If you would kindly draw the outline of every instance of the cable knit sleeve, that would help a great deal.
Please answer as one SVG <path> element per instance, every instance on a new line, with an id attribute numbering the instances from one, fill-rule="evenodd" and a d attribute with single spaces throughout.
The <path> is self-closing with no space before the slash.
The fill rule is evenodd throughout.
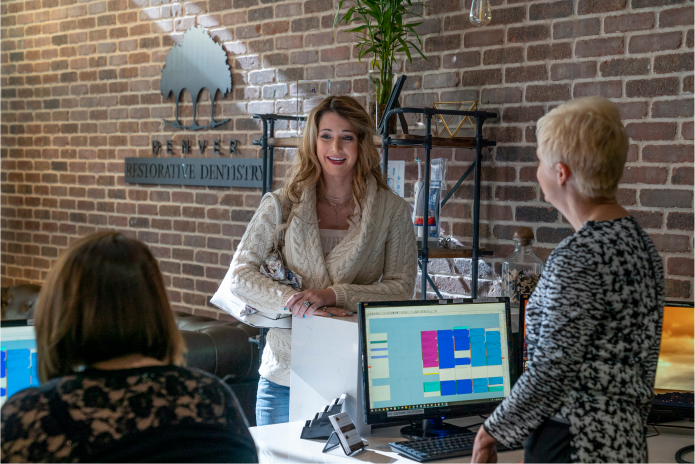
<path id="1" fill-rule="evenodd" d="M 328 287 L 334 290 L 337 298 L 336 306 L 355 311 L 359 302 L 376 301 L 390 301 L 409 300 L 413 297 L 417 272 L 417 246 L 414 232 L 407 203 L 399 198 L 398 211 L 394 214 L 388 227 L 388 234 L 385 245 L 384 268 L 380 281 L 370 285 L 338 284 Z"/>
<path id="2" fill-rule="evenodd" d="M 289 286 L 278 283 L 260 273 L 260 265 L 272 249 L 274 232 L 276 228 L 276 214 L 274 201 L 270 198 L 265 198 L 259 207 L 248 226 L 234 254 L 230 267 L 232 271 L 231 292 L 252 307 L 266 311 L 283 311 L 284 305 L 291 295 L 297 292 Z"/>

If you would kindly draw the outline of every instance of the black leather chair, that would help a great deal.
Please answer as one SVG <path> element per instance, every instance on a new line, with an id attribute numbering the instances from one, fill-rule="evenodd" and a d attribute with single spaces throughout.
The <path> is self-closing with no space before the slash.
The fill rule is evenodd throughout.
<path id="1" fill-rule="evenodd" d="M 254 339 L 260 331 L 237 321 L 223 321 L 202 316 L 196 316 L 176 311 L 175 315 L 178 326 L 186 343 L 188 351 L 185 357 L 187 366 L 198 368 L 211 373 L 224 380 L 235 393 L 250 424 L 255 426 L 255 411 L 256 395 L 259 378 L 258 370 L 259 364 L 259 355 L 257 345 L 250 343 L 249 338 Z"/>

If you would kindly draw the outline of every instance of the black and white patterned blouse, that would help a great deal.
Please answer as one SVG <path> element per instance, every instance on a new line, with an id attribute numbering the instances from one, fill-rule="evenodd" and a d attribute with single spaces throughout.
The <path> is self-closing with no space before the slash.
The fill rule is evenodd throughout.
<path id="1" fill-rule="evenodd" d="M 529 369 L 517 382 L 509 395 L 483 424 L 490 435 L 507 446 L 517 445 L 547 419 L 552 418 L 570 424 L 572 455 L 573 462 L 647 462 L 647 448 L 644 429 L 651 404 L 660 343 L 664 296 L 664 278 L 661 260 L 651 240 L 632 216 L 615 220 L 585 223 L 575 234 L 567 238 L 551 253 L 542 276 L 527 306 L 526 316 Z"/>
<path id="2" fill-rule="evenodd" d="M 248 425 L 231 390 L 217 378 L 202 371 L 169 365 L 109 371 L 90 369 L 83 372 L 54 379 L 38 387 L 26 389 L 12 396 L 2 407 L 2 462 L 258 462 L 255 446 L 248 430 Z"/>

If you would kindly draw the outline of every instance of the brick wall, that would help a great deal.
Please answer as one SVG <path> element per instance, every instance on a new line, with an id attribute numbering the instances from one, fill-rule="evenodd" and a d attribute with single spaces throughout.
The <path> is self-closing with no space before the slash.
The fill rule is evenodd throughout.
<path id="1" fill-rule="evenodd" d="M 159 260 L 174 307 L 190 312 L 213 314 L 207 300 L 223 277 L 235 247 L 260 200 L 259 190 L 241 189 L 143 187 L 123 184 L 123 157 L 150 155 L 150 140 L 193 141 L 239 139 L 242 157 L 259 156 L 250 143 L 259 133 L 259 124 L 248 116 L 255 112 L 290 111 L 289 94 L 296 79 L 331 79 L 333 93 L 349 93 L 365 100 L 367 64 L 357 62 L 349 34 L 331 32 L 334 0 L 207 0 L 170 3 L 164 0 L 97 0 L 80 3 L 74 0 L 9 0 L 0 5 L 2 16 L 2 286 L 42 281 L 59 252 L 76 238 L 100 229 L 116 229 L 147 242 Z M 484 246 L 496 252 L 486 268 L 492 274 L 512 248 L 510 238 L 517 225 L 533 226 L 537 237 L 536 252 L 544 258 L 572 230 L 557 211 L 544 201 L 535 178 L 534 122 L 552 107 L 574 97 L 600 94 L 618 102 L 632 143 L 619 199 L 651 234 L 665 261 L 668 298 L 693 299 L 693 3 L 689 0 L 627 0 L 493 1 L 493 24 L 479 29 L 469 24 L 467 13 L 471 0 L 433 0 L 421 9 L 425 19 L 419 28 L 429 62 L 420 59 L 400 65 L 409 77 L 402 102 L 409 106 L 430 106 L 434 101 L 476 100 L 482 108 L 500 112 L 500 119 L 492 122 L 486 132 L 499 146 L 484 155 L 481 235 Z M 164 100 L 158 92 L 160 71 L 170 47 L 194 25 L 203 25 L 226 49 L 233 72 L 233 93 L 216 102 L 216 118 L 233 118 L 216 132 L 196 134 L 170 131 L 160 120 L 174 117 L 174 99 Z M 471 187 L 465 184 L 445 208 L 445 230 L 466 243 L 471 238 Z M 438 282 L 447 293 L 466 292 L 465 261 L 432 263 Z M 433 156 L 449 158 L 449 178 L 456 181 L 473 157 L 471 151 L 440 149 Z M 406 160 L 410 194 L 416 171 L 412 150 L 393 150 L 393 158 Z M 277 150 L 275 171 L 277 185 L 286 171 L 290 154 Z M 191 119 L 190 96 L 181 113 Z M 201 104 L 199 115 L 209 115 L 209 104 Z"/>

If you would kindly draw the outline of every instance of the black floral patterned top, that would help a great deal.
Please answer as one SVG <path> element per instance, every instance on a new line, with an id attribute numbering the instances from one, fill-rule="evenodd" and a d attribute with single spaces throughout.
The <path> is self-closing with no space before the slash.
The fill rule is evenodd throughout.
<path id="1" fill-rule="evenodd" d="M 258 462 L 255 446 L 248 430 L 248 424 L 231 390 L 217 378 L 202 371 L 169 365 L 109 371 L 88 369 L 83 372 L 54 379 L 36 388 L 30 388 L 16 394 L 6 402 L 1 411 L 2 462 Z"/>
<path id="2" fill-rule="evenodd" d="M 538 284 L 527 305 L 526 319 L 529 368 L 516 383 L 510 394 L 484 423 L 486 431 L 507 446 L 517 445 L 548 418 L 570 424 L 572 462 L 647 462 L 647 449 L 644 429 L 651 404 L 660 343 L 664 298 L 664 277 L 661 259 L 652 241 L 632 216 L 609 221 L 588 221 L 573 235 L 565 239 L 551 254 Z"/>

